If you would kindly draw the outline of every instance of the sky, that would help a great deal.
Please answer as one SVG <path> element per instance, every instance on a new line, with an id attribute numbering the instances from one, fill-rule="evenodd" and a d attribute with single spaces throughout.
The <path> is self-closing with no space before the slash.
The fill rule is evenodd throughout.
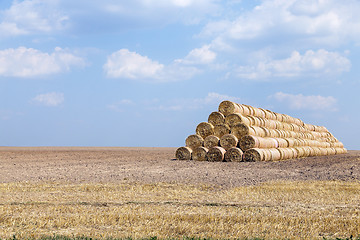
<path id="1" fill-rule="evenodd" d="M 186 136 L 195 133 L 196 125 L 207 120 L 210 113 L 217 110 L 221 100 L 229 100 L 286 114 L 302 119 L 306 123 L 324 126 L 350 150 L 360 150 L 360 113 L 359 109 L 360 68 L 360 0 L 354 0 L 176 0 L 76 0 L 1 0 L 0 5 L 0 146 L 106 146 L 179 147 L 185 145 Z"/>

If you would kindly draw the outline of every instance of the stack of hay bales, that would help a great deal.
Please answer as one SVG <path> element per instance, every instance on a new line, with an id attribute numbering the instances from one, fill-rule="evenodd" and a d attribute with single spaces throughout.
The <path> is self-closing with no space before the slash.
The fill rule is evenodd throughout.
<path id="1" fill-rule="evenodd" d="M 219 104 L 219 110 L 211 113 L 208 118 L 208 122 L 202 122 L 196 126 L 196 133 L 187 137 L 185 141 L 186 146 L 177 148 L 175 155 L 177 159 L 182 160 L 213 161 L 273 161 L 314 156 L 341 154 L 347 152 L 342 143 L 337 140 L 325 127 L 305 123 L 301 120 L 284 114 L 276 113 L 271 111 L 242 104 L 238 104 L 230 101 L 224 101 Z"/>

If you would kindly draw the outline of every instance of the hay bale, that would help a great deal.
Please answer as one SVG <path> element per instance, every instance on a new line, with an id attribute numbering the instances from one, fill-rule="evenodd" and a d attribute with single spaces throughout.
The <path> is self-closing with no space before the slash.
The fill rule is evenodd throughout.
<path id="1" fill-rule="evenodd" d="M 235 125 L 230 128 L 230 133 L 237 137 L 239 139 L 244 136 L 247 135 L 249 135 L 250 131 L 250 126 L 246 124 L 242 123 L 240 123 Z"/>
<path id="2" fill-rule="evenodd" d="M 218 111 L 221 112 L 224 116 L 228 116 L 230 114 L 237 113 L 241 113 L 241 110 L 238 105 L 233 102 L 229 101 L 223 101 L 219 104 Z"/>
<path id="3" fill-rule="evenodd" d="M 250 135 L 245 135 L 247 136 L 243 136 L 239 141 L 239 147 L 244 151 L 245 151 L 252 148 L 277 148 L 278 146 L 278 142 L 273 138 L 264 138 L 256 136 Z"/>
<path id="4" fill-rule="evenodd" d="M 226 150 L 224 148 L 217 146 L 208 150 L 206 157 L 207 157 L 208 161 L 215 162 L 222 162 L 224 159 L 225 154 Z"/>
<path id="5" fill-rule="evenodd" d="M 277 129 L 268 129 L 269 133 L 269 137 L 280 137 L 280 134 Z"/>
<path id="6" fill-rule="evenodd" d="M 267 137 L 268 133 L 267 129 L 263 128 L 265 127 L 254 126 L 250 126 L 250 130 L 248 135 L 251 135 L 263 137 Z"/>
<path id="7" fill-rule="evenodd" d="M 200 136 L 196 134 L 192 134 L 194 135 L 190 135 L 186 138 L 185 142 L 186 146 L 192 149 L 193 150 L 201 146 L 203 146 L 204 142 L 204 139 Z"/>
<path id="8" fill-rule="evenodd" d="M 304 148 L 302 147 L 294 147 L 294 148 L 297 152 L 297 158 L 301 158 L 306 156 L 306 153 Z"/>
<path id="9" fill-rule="evenodd" d="M 176 159 L 181 160 L 191 160 L 191 156 L 193 151 L 192 150 L 191 148 L 187 147 L 180 147 L 176 149 L 175 155 Z"/>
<path id="10" fill-rule="evenodd" d="M 266 152 L 265 149 L 257 148 L 252 148 L 247 150 L 246 150 L 243 155 L 243 160 L 247 162 L 252 162 L 265 161 L 265 160 L 269 159 L 269 152 Z"/>
<path id="11" fill-rule="evenodd" d="M 254 116 L 248 116 L 249 121 L 248 125 L 264 126 L 265 124 L 262 120 L 261 118 Z"/>
<path id="12" fill-rule="evenodd" d="M 204 147 L 199 147 L 195 149 L 194 149 L 192 153 L 192 159 L 195 161 L 206 161 L 207 159 L 207 155 L 208 149 Z"/>
<path id="13" fill-rule="evenodd" d="M 208 122 L 203 122 L 196 126 L 196 134 L 189 136 L 186 140 L 186 147 L 192 149 L 194 157 L 194 150 L 198 148 L 203 150 L 221 146 L 230 155 L 232 151 L 243 151 L 243 159 L 248 149 L 260 149 L 258 150 L 251 150 L 248 158 L 255 160 L 261 157 L 261 161 L 268 160 L 275 160 L 310 156 L 339 154 L 347 152 L 343 144 L 336 139 L 325 127 L 310 124 L 306 124 L 298 118 L 295 118 L 285 114 L 276 113 L 269 110 L 236 103 L 229 101 L 224 101 L 219 104 L 218 111 L 213 112 L 209 115 Z M 199 157 L 203 157 L 204 153 L 199 153 Z M 238 150 L 229 150 L 233 148 Z M 254 156 L 250 156 L 253 152 Z"/>
<path id="14" fill-rule="evenodd" d="M 246 125 L 251 125 L 251 123 L 248 118 L 244 116 L 239 113 L 234 113 L 226 116 L 225 121 L 225 122 L 230 128 L 235 125 L 241 123 L 248 124 Z"/>
<path id="15" fill-rule="evenodd" d="M 284 138 L 272 138 L 275 139 L 277 141 L 279 149 L 280 148 L 285 148 L 289 147 L 289 145 L 288 141 Z"/>
<path id="16" fill-rule="evenodd" d="M 220 125 L 225 123 L 225 116 L 220 112 L 215 111 L 210 114 L 208 118 L 208 122 L 212 124 L 213 126 Z"/>
<path id="17" fill-rule="evenodd" d="M 196 129 L 196 133 L 204 139 L 208 136 L 210 135 L 214 135 L 214 127 L 211 123 L 205 122 L 201 122 L 201 123 L 197 125 Z"/>
<path id="18" fill-rule="evenodd" d="M 238 138 L 232 134 L 227 134 L 223 136 L 220 139 L 220 146 L 224 148 L 226 150 L 227 150 L 233 147 L 237 147 L 238 145 Z"/>
<path id="19" fill-rule="evenodd" d="M 220 124 L 222 125 L 218 125 L 214 126 L 214 135 L 220 138 L 224 135 L 230 133 L 230 127 L 226 124 Z"/>
<path id="20" fill-rule="evenodd" d="M 220 138 L 214 135 L 209 135 L 211 136 L 207 136 L 204 140 L 204 147 L 208 149 L 213 148 L 211 147 L 219 146 L 220 144 Z"/>
<path id="21" fill-rule="evenodd" d="M 264 127 L 268 128 L 269 129 L 276 129 L 276 123 L 277 121 L 276 120 L 266 119 L 267 118 L 263 119 L 264 123 Z"/>
<path id="22" fill-rule="evenodd" d="M 265 118 L 269 120 L 276 120 L 276 116 L 275 113 L 270 110 L 265 109 Z"/>
<path id="23" fill-rule="evenodd" d="M 271 137 L 271 134 L 268 128 L 264 127 L 260 127 L 264 132 L 265 133 L 264 137 Z"/>
<path id="24" fill-rule="evenodd" d="M 297 146 L 297 142 L 295 138 L 284 138 L 284 139 L 287 143 L 287 147 L 293 147 Z"/>
<path id="25" fill-rule="evenodd" d="M 293 158 L 294 156 L 294 152 L 289 148 L 277 148 L 278 152 L 279 150 L 280 156 L 280 160 L 284 160 Z"/>
<path id="26" fill-rule="evenodd" d="M 238 162 L 243 161 L 242 156 L 243 158 L 243 152 L 240 148 L 234 147 L 233 147 L 229 149 L 225 152 L 224 161 L 227 162 Z"/>

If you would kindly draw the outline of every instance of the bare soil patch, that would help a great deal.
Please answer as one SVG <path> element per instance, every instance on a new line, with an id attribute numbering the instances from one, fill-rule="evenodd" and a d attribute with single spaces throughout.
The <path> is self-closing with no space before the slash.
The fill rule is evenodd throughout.
<path id="1" fill-rule="evenodd" d="M 210 162 L 180 161 L 174 159 L 176 148 L 153 148 L 101 147 L 0 147 L 0 183 L 29 181 L 30 182 L 54 182 L 64 181 L 78 183 L 116 183 L 125 182 L 156 183 L 160 182 L 186 184 L 203 184 L 216 185 L 228 188 L 247 185 L 253 185 L 269 181 L 284 180 L 304 181 L 311 180 L 333 180 L 360 181 L 360 151 L 350 151 L 346 154 L 296 159 L 276 162 Z"/>

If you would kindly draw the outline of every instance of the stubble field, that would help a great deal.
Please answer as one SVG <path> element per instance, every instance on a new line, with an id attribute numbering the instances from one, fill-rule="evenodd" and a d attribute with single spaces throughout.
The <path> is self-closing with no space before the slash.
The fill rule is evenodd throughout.
<path id="1" fill-rule="evenodd" d="M 270 239 L 328 239 L 358 237 L 360 232 L 360 151 L 351 151 L 343 155 L 304 158 L 279 162 L 229 163 L 217 163 L 174 160 L 175 148 L 18 148 L 1 147 L 0 153 L 0 239 L 7 239 L 15 237 L 19 239 L 30 238 L 36 239 L 45 236 L 63 235 L 72 237 L 83 236 L 101 239 L 112 238 L 130 238 L 137 239 L 155 237 L 163 239 L 188 237 L 194 238 L 231 239 L 257 238 Z"/>

